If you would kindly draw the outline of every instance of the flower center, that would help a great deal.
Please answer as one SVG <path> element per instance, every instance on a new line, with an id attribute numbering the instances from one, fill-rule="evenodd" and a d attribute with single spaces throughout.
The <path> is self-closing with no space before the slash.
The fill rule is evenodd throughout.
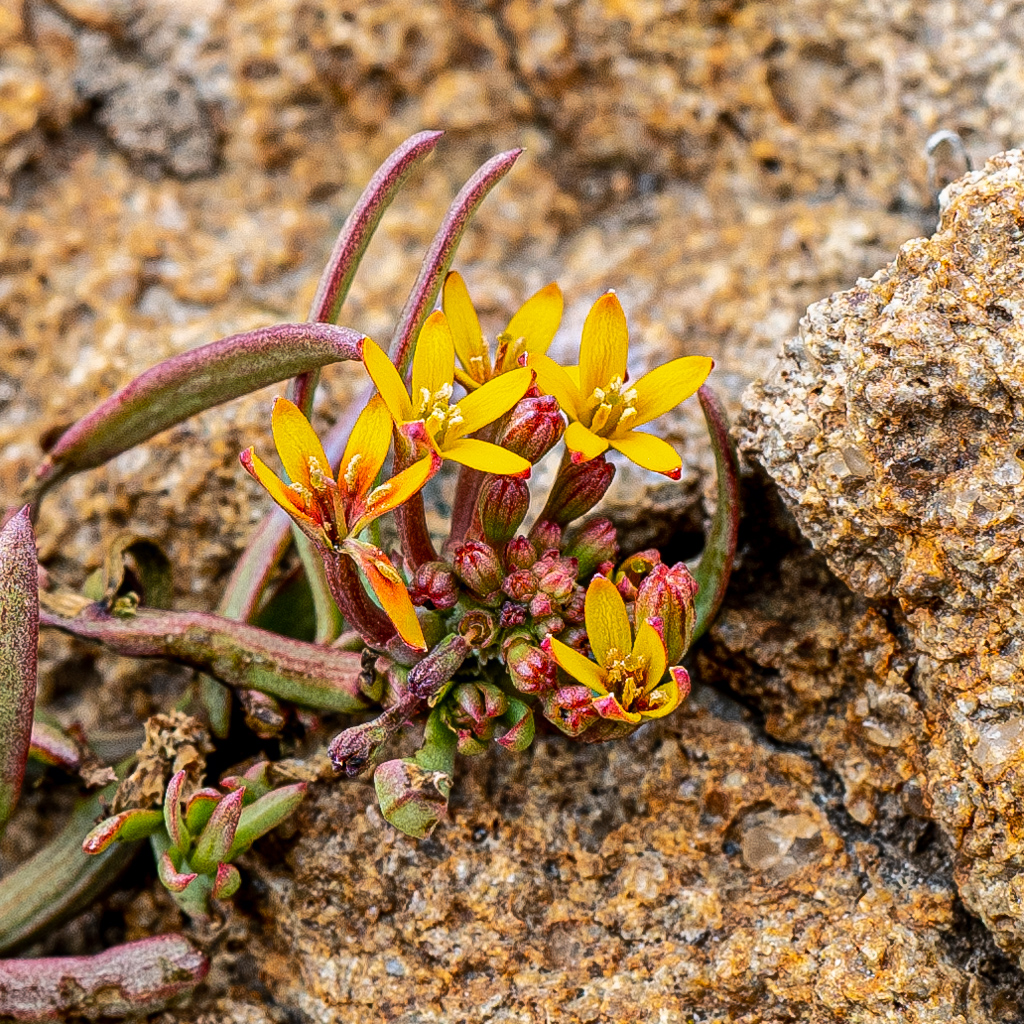
<path id="1" fill-rule="evenodd" d="M 608 653 L 605 665 L 608 675 L 609 686 L 624 710 L 631 711 L 639 698 L 643 697 L 647 665 L 647 659 L 642 655 L 626 654 L 613 647 Z"/>
<path id="2" fill-rule="evenodd" d="M 443 440 L 450 429 L 464 422 L 457 404 L 451 407 L 450 402 L 453 391 L 452 384 L 445 384 L 432 394 L 427 388 L 420 388 L 420 400 L 416 416 L 423 421 L 426 429 L 432 438 Z"/>
<path id="3" fill-rule="evenodd" d="M 309 487 L 295 480 L 287 486 L 298 498 L 305 513 L 318 521 L 328 542 L 333 546 L 340 537 L 338 518 L 338 510 L 334 499 L 337 492 L 337 486 L 329 470 L 322 467 L 315 456 L 306 456 L 310 483 Z"/>
<path id="4" fill-rule="evenodd" d="M 590 397 L 591 419 L 589 426 L 592 432 L 601 436 L 610 436 L 620 427 L 628 427 L 629 421 L 637 415 L 636 403 L 637 395 L 635 388 L 627 387 L 621 376 L 616 375 L 604 388 L 596 388 Z"/>

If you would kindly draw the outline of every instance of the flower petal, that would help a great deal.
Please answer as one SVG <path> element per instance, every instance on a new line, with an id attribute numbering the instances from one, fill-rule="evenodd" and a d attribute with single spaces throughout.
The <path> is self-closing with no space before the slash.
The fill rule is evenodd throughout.
<path id="1" fill-rule="evenodd" d="M 393 363 L 378 345 L 369 338 L 365 338 L 362 343 L 362 358 L 367 371 L 385 403 L 389 412 L 396 423 L 413 420 L 412 404 L 401 377 Z"/>
<path id="2" fill-rule="evenodd" d="M 436 310 L 428 317 L 420 331 L 413 359 L 412 380 L 412 405 L 417 409 L 423 397 L 423 391 L 432 396 L 445 385 L 451 386 L 454 380 L 455 354 L 453 337 L 444 311 Z"/>
<path id="3" fill-rule="evenodd" d="M 666 475 L 678 481 L 681 475 L 681 459 L 673 447 L 661 438 L 639 431 L 633 431 L 622 437 L 609 439 L 610 445 L 635 463 L 643 468 Z"/>
<path id="4" fill-rule="evenodd" d="M 593 700 L 593 706 L 602 718 L 616 720 L 634 724 L 639 723 L 643 717 L 640 713 L 630 712 L 623 709 L 617 698 L 611 694 Z"/>
<path id="5" fill-rule="evenodd" d="M 490 377 L 490 358 L 477 315 L 462 277 L 458 272 L 453 271 L 447 275 L 443 288 L 443 308 L 451 330 L 455 351 L 467 374 L 479 385 Z"/>
<path id="6" fill-rule="evenodd" d="M 611 651 L 617 650 L 622 657 L 632 651 L 633 640 L 625 604 L 618 590 L 610 580 L 597 574 L 591 582 L 586 592 L 584 613 L 587 635 L 599 664 L 606 665 Z"/>
<path id="7" fill-rule="evenodd" d="M 657 703 L 642 710 L 642 718 L 651 719 L 663 717 L 669 714 L 679 706 L 682 698 L 676 678 L 670 675 L 664 684 L 647 696 L 648 702 L 655 693 L 660 696 L 654 698 Z"/>
<path id="8" fill-rule="evenodd" d="M 572 421 L 564 432 L 564 439 L 566 446 L 572 454 L 573 463 L 587 462 L 600 455 L 609 447 L 608 439 L 598 436 L 578 421 Z"/>
<path id="9" fill-rule="evenodd" d="M 443 457 L 486 473 L 519 477 L 524 479 L 529 477 L 532 467 L 528 460 L 497 445 L 474 438 L 459 438 L 443 446 L 441 453 Z"/>
<path id="10" fill-rule="evenodd" d="M 395 626 L 403 641 L 415 650 L 426 651 L 426 645 L 420 625 L 406 587 L 400 576 L 382 551 L 372 545 L 350 539 L 343 543 L 342 548 L 357 564 L 387 615 Z"/>
<path id="11" fill-rule="evenodd" d="M 482 427 L 493 422 L 510 410 L 525 394 L 531 385 L 534 375 L 530 368 L 519 367 L 490 380 L 460 400 L 457 405 L 463 421 L 449 431 L 448 436 L 453 439 L 474 433 Z"/>
<path id="12" fill-rule="evenodd" d="M 284 469 L 291 481 L 310 488 L 310 470 L 309 461 L 311 457 L 317 459 L 324 475 L 331 475 L 331 468 L 319 439 L 306 417 L 299 408 L 286 398 L 278 397 L 274 403 L 272 413 L 272 431 L 276 447 Z"/>
<path id="13" fill-rule="evenodd" d="M 576 420 L 580 418 L 582 406 L 582 398 L 579 387 L 565 370 L 546 355 L 530 354 L 526 365 L 535 371 L 537 387 L 544 393 L 555 397 L 563 411 L 572 419 Z"/>
<path id="14" fill-rule="evenodd" d="M 658 685 L 665 673 L 667 666 L 667 657 L 663 641 L 649 621 L 645 620 L 639 625 L 632 651 L 633 655 L 639 655 L 645 659 L 647 666 L 645 677 L 644 692 L 649 693 Z"/>
<path id="15" fill-rule="evenodd" d="M 347 443 L 338 471 L 338 485 L 350 496 L 365 495 L 372 486 L 386 458 L 392 435 L 392 419 L 382 396 L 377 393 L 357 418 Z"/>
<path id="16" fill-rule="evenodd" d="M 367 495 L 361 513 L 350 529 L 351 534 L 357 534 L 375 519 L 399 506 L 420 490 L 425 484 L 440 468 L 443 459 L 437 454 L 432 452 L 399 474 L 383 483 Z"/>
<path id="17" fill-rule="evenodd" d="M 525 351 L 538 354 L 545 354 L 559 327 L 563 311 L 563 296 L 558 284 L 553 282 L 537 292 L 526 301 L 511 319 L 505 332 L 515 339 L 522 338 Z"/>
<path id="18" fill-rule="evenodd" d="M 580 392 L 585 400 L 598 388 L 605 388 L 614 377 L 626 380 L 628 345 L 628 328 L 624 311 L 614 292 L 610 291 L 600 297 L 589 312 L 583 328 L 580 349 Z"/>
<path id="19" fill-rule="evenodd" d="M 272 471 L 254 452 L 254 448 L 250 447 L 239 455 L 241 463 L 248 473 L 252 476 L 265 488 L 276 503 L 291 516 L 301 520 L 316 528 L 320 526 L 319 520 L 310 514 L 301 498 Z"/>
<path id="20" fill-rule="evenodd" d="M 555 638 L 549 636 L 542 642 L 542 647 L 557 663 L 562 669 L 596 693 L 602 695 L 607 693 L 606 681 L 608 675 L 602 667 Z"/>
<path id="21" fill-rule="evenodd" d="M 638 414 L 627 423 L 629 428 L 640 426 L 669 411 L 696 392 L 705 382 L 714 364 L 710 357 L 686 356 L 671 361 L 650 371 L 633 384 L 637 396 L 634 404 Z"/>

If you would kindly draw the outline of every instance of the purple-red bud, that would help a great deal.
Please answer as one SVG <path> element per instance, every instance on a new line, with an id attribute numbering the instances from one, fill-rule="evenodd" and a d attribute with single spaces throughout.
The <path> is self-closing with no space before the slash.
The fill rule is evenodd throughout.
<path id="1" fill-rule="evenodd" d="M 576 558 L 578 563 L 578 578 L 586 578 L 593 574 L 604 562 L 614 562 L 618 554 L 618 543 L 615 528 L 611 521 L 604 517 L 596 517 L 587 520 L 578 526 L 566 540 L 565 555 Z"/>
<path id="2" fill-rule="evenodd" d="M 577 564 L 575 559 L 560 559 L 540 578 L 539 589 L 553 599 L 560 602 L 564 600 L 570 596 L 576 583 L 577 573 Z"/>
<path id="3" fill-rule="evenodd" d="M 675 664 L 686 653 L 692 638 L 696 617 L 694 601 L 699 586 L 683 563 L 679 562 L 670 567 L 662 563 L 655 564 L 638 586 L 634 613 L 637 623 L 650 620 L 657 630 L 664 643 L 669 664 Z"/>
<path id="4" fill-rule="evenodd" d="M 490 721 L 503 714 L 508 708 L 508 699 L 500 688 L 490 683 L 479 682 L 461 684 L 454 688 L 450 696 L 453 722 L 458 726 L 471 729 L 480 737 Z"/>
<path id="5" fill-rule="evenodd" d="M 540 693 L 554 688 L 557 683 L 557 666 L 553 658 L 545 651 L 522 638 L 516 638 L 506 645 L 504 654 L 507 667 L 513 682 L 517 689 L 525 693 Z"/>
<path id="6" fill-rule="evenodd" d="M 593 704 L 593 694 L 586 686 L 573 684 L 556 689 L 540 696 L 544 716 L 564 733 L 572 737 L 578 736 L 600 718 Z"/>
<path id="7" fill-rule="evenodd" d="M 503 628 L 512 628 L 523 625 L 526 621 L 527 615 L 527 611 L 522 605 L 507 601 L 502 605 L 499 616 L 499 625 Z"/>
<path id="8" fill-rule="evenodd" d="M 537 593 L 537 580 L 533 573 L 525 569 L 517 569 L 508 575 L 502 583 L 502 591 L 515 602 L 527 602 Z"/>
<path id="9" fill-rule="evenodd" d="M 534 525 L 530 532 L 530 539 L 534 544 L 539 552 L 545 553 L 553 550 L 557 554 L 562 538 L 562 530 L 561 526 L 542 515 Z"/>
<path id="10" fill-rule="evenodd" d="M 545 519 L 563 526 L 587 514 L 604 496 L 614 476 L 615 468 L 602 456 L 580 463 L 563 463 L 557 474 L 544 509 L 541 514 L 541 519 Z"/>
<path id="11" fill-rule="evenodd" d="M 536 464 L 560 439 L 566 427 L 556 399 L 551 396 L 539 395 L 535 397 L 525 397 L 518 402 L 509 415 L 496 443 Z"/>
<path id="12" fill-rule="evenodd" d="M 509 476 L 487 476 L 481 487 L 478 504 L 481 525 L 486 539 L 491 545 L 498 547 L 506 544 L 513 538 L 526 516 L 530 503 L 529 487 L 525 480 Z"/>
<path id="13" fill-rule="evenodd" d="M 407 681 L 409 691 L 416 697 L 429 700 L 437 694 L 459 669 L 472 649 L 470 642 L 464 636 L 457 634 L 449 634 L 439 643 L 419 662 L 410 670 Z"/>
<path id="14" fill-rule="evenodd" d="M 585 621 L 585 591 L 582 587 L 577 586 L 568 601 L 563 604 L 562 614 L 568 623 L 581 624 Z"/>
<path id="15" fill-rule="evenodd" d="M 459 595 L 458 582 L 450 566 L 442 561 L 425 562 L 417 568 L 409 590 L 411 599 L 415 605 L 424 606 L 431 603 L 436 610 L 446 610 L 454 607 Z"/>
<path id="16" fill-rule="evenodd" d="M 493 548 L 481 541 L 469 541 L 460 545 L 454 550 L 453 567 L 458 577 L 478 596 L 485 597 L 497 591 L 501 586 L 504 574 L 499 558 Z"/>
<path id="17" fill-rule="evenodd" d="M 533 566 L 538 557 L 539 553 L 535 545 L 525 537 L 520 535 L 514 538 L 508 543 L 505 553 L 506 562 L 510 569 L 528 569 Z"/>

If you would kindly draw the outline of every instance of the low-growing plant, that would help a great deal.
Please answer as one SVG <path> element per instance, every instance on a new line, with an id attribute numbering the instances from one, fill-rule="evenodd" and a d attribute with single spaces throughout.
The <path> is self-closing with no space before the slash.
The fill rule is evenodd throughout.
<path id="1" fill-rule="evenodd" d="M 414 164 L 433 150 L 442 133 L 423 132 L 401 145 L 376 174 L 344 225 L 305 323 L 275 325 L 214 342 L 163 362 L 121 389 L 59 437 L 25 489 L 28 505 L 6 523 L 0 543 L 0 828 L 16 805 L 27 756 L 79 769 L 87 760 L 99 782 L 114 778 L 83 737 L 65 733 L 34 704 L 36 630 L 52 627 L 126 655 L 168 659 L 200 669 L 189 707 L 229 756 L 232 698 L 258 737 L 273 737 L 290 721 L 312 725 L 311 714 L 377 713 L 336 733 L 327 749 L 337 774 L 372 772 L 381 812 L 390 824 L 416 838 L 428 835 L 446 815 L 458 756 L 474 756 L 495 745 L 513 754 L 528 748 L 541 724 L 583 743 L 614 740 L 674 711 L 691 687 L 682 659 L 717 611 L 731 569 L 738 517 L 737 470 L 721 406 L 705 383 L 713 364 L 706 356 L 679 357 L 630 379 L 627 317 L 614 291 L 599 296 L 585 320 L 575 365 L 562 366 L 547 354 L 561 323 L 563 298 L 555 283 L 532 295 L 488 345 L 464 281 L 450 266 L 465 225 L 488 192 L 514 164 L 519 151 L 500 154 L 480 168 L 451 204 L 403 310 L 388 352 L 356 330 L 336 325 L 358 264 L 382 215 Z M 119 537 L 104 567 L 74 593 L 40 591 L 30 512 L 59 481 L 107 461 L 202 410 L 286 379 L 291 383 L 270 411 L 270 426 L 282 470 L 274 471 L 251 446 L 239 459 L 280 508 L 266 517 L 236 566 L 217 613 L 178 612 L 170 606 L 169 563 L 152 541 Z M 12 948 L 84 905 L 148 837 L 160 880 L 188 916 L 201 920 L 237 890 L 242 878 L 232 861 L 296 809 L 306 789 L 263 761 L 205 788 L 200 757 L 186 766 L 159 765 L 159 789 L 148 797 L 127 778 L 132 758 L 118 766 L 116 785 L 84 800 L 64 835 L 0 884 L 0 948 Z M 718 503 L 703 555 L 695 565 L 666 564 L 656 549 L 622 555 L 613 522 L 594 512 L 616 475 L 612 451 L 648 471 L 679 480 L 683 460 L 651 425 L 694 393 L 702 406 L 718 471 Z M 309 422 L 319 371 L 328 364 L 348 359 L 368 384 L 367 397 L 321 440 Z M 299 601 L 264 602 L 278 566 L 293 539 L 299 550 L 315 615 L 315 640 L 300 640 Z M 450 519 L 443 537 L 429 530 L 423 488 L 454 463 Z M 539 511 L 529 524 L 532 468 L 560 445 L 561 457 Z M 409 723 L 421 723 L 423 740 L 413 757 L 387 758 L 388 743 Z M 136 1009 L 167 993 L 157 984 L 124 997 Z M 205 960 L 194 959 L 185 989 L 205 973 Z M 95 963 L 68 967 L 86 977 Z"/>

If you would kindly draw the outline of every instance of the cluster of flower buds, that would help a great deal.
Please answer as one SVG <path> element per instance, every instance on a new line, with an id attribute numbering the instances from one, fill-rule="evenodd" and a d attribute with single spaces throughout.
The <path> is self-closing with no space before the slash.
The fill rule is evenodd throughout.
<path id="1" fill-rule="evenodd" d="M 82 845 L 85 854 L 102 854 L 114 841 L 129 842 L 149 837 L 156 859 L 158 876 L 180 907 L 191 916 L 201 918 L 209 916 L 209 899 L 227 900 L 235 894 L 242 878 L 232 862 L 262 836 L 277 826 L 293 813 L 305 795 L 306 783 L 297 783 L 274 788 L 269 780 L 270 763 L 258 762 L 241 775 L 224 777 L 220 788 L 202 787 L 185 794 L 190 779 L 183 769 L 172 776 L 165 790 L 162 809 L 131 808 L 105 819 L 90 832 Z"/>

